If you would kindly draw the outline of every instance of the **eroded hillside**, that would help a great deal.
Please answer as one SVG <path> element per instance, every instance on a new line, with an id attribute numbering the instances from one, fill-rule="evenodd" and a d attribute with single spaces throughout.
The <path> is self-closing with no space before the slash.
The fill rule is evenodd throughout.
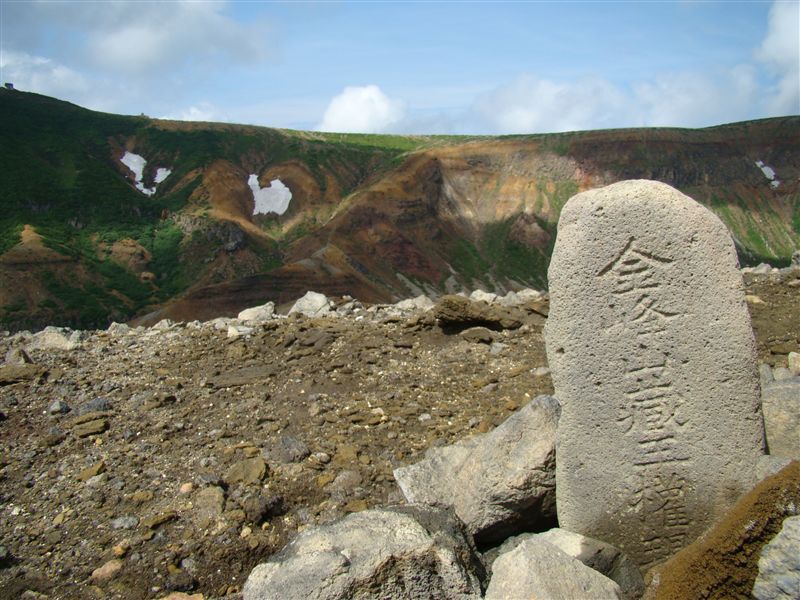
<path id="1" fill-rule="evenodd" d="M 732 230 L 744 262 L 785 263 L 800 243 L 800 143 L 800 117 L 778 118 L 698 130 L 672 129 L 617 130 L 492 138 L 370 136 L 285 131 L 244 125 L 175 122 L 98 113 L 43 96 L 2 89 L 1 164 L 0 322 L 13 329 L 56 323 L 87 326 L 139 317 L 147 324 L 166 316 L 179 319 L 212 318 L 269 300 L 285 303 L 311 289 L 373 302 L 476 288 L 504 291 L 525 286 L 546 287 L 546 270 L 561 206 L 578 191 L 629 178 L 661 179 L 711 207 Z M 141 174 L 127 165 L 141 164 Z"/>

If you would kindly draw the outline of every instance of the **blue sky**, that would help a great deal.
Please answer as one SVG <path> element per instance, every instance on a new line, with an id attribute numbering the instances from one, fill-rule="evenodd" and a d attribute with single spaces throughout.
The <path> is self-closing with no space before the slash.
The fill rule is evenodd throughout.
<path id="1" fill-rule="evenodd" d="M 797 0 L 769 2 L 421 2 L 146 2 L 1 0 L 1 78 L 23 89 L 56 96 L 91 108 L 112 112 L 194 120 L 215 120 L 304 129 L 406 133 L 517 133 L 634 126 L 706 126 L 739 120 L 800 113 L 800 5 Z"/>

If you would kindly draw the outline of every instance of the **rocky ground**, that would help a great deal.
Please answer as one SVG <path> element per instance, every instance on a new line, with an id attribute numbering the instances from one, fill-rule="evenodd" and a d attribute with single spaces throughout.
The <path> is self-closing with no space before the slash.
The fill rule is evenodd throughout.
<path id="1" fill-rule="evenodd" d="M 497 319 L 496 330 L 474 329 L 459 333 L 470 322 L 441 327 L 428 311 L 362 310 L 350 303 L 347 316 L 312 318 L 297 315 L 266 321 L 248 335 L 231 335 L 225 323 L 167 325 L 127 331 L 123 326 L 85 334 L 73 349 L 41 348 L 23 335 L 0 337 L 0 351 L 8 356 L 0 376 L 0 598 L 161 598 L 173 591 L 200 593 L 206 598 L 236 595 L 253 566 L 278 550 L 296 531 L 364 508 L 402 500 L 391 475 L 395 467 L 418 461 L 429 446 L 446 444 L 492 428 L 537 395 L 552 392 L 542 338 L 546 302 L 534 302 L 513 310 L 520 323 Z M 800 340 L 799 288 L 788 278 L 749 276 L 750 305 L 762 360 L 779 367 Z M 15 349 L 28 345 L 29 365 Z"/>

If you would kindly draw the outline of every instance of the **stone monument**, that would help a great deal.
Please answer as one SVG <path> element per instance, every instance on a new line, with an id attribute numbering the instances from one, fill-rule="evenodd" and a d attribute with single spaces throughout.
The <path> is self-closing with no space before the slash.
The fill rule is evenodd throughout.
<path id="1" fill-rule="evenodd" d="M 643 569 L 662 561 L 695 539 L 752 486 L 757 459 L 764 453 L 764 431 L 760 405 L 754 341 L 733 242 L 725 226 L 713 213 L 672 187 L 657 181 L 625 181 L 576 195 L 567 202 L 560 216 L 557 240 L 549 269 L 550 313 L 545 332 L 549 365 L 562 411 L 557 434 L 557 509 L 560 526 L 618 546 Z"/>

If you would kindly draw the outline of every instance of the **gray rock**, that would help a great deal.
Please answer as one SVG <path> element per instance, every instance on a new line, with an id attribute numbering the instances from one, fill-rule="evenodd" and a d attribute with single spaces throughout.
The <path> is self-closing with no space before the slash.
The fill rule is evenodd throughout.
<path id="1" fill-rule="evenodd" d="M 499 355 L 502 351 L 508 347 L 508 345 L 503 343 L 498 342 L 494 342 L 490 344 L 490 355 Z"/>
<path id="2" fill-rule="evenodd" d="M 773 270 L 770 264 L 764 263 L 760 263 L 759 265 L 750 269 L 751 273 L 759 275 L 764 275 L 768 274 Z"/>
<path id="3" fill-rule="evenodd" d="M 82 338 L 81 332 L 71 330 L 64 328 L 49 326 L 42 331 L 34 334 L 31 340 L 26 347 L 27 349 L 44 350 L 63 350 L 67 351 L 72 350 L 80 346 Z"/>
<path id="4" fill-rule="evenodd" d="M 253 569 L 243 588 L 243 600 L 299 598 L 307 600 L 341 600 L 353 598 L 460 599 L 480 599 L 485 571 L 478 555 L 459 523 L 451 513 L 426 507 L 391 507 L 355 513 L 327 525 L 303 531 L 279 553 Z"/>
<path id="5" fill-rule="evenodd" d="M 427 311 L 434 307 L 434 302 L 428 297 L 424 295 L 421 295 L 414 298 L 403 300 L 394 305 L 396 308 L 404 312 L 411 311 Z"/>
<path id="6" fill-rule="evenodd" d="M 64 414 L 68 413 L 71 409 L 67 403 L 59 399 L 57 399 L 50 403 L 47 409 L 47 412 L 52 415 L 59 414 Z"/>
<path id="7" fill-rule="evenodd" d="M 787 365 L 789 370 L 793 376 L 800 376 L 800 353 L 794 352 L 790 352 L 787 357 Z"/>
<path id="8" fill-rule="evenodd" d="M 628 558 L 618 549 L 607 543 L 559 528 L 555 528 L 534 536 L 556 547 L 565 553 L 617 583 L 624 597 L 631 600 L 640 598 L 644 591 L 644 581 L 637 565 Z"/>
<path id="9" fill-rule="evenodd" d="M 480 290 L 474 290 L 469 296 L 470 300 L 478 302 L 484 302 L 488 304 L 494 303 L 498 298 L 497 294 Z"/>
<path id="10" fill-rule="evenodd" d="M 76 414 L 78 416 L 93 412 L 103 412 L 111 410 L 112 406 L 109 399 L 102 397 L 98 397 L 84 403 L 77 407 Z"/>
<path id="11" fill-rule="evenodd" d="M 524 315 L 517 309 L 495 305 L 488 305 L 482 302 L 476 302 L 458 295 L 448 295 L 442 297 L 433 309 L 433 315 L 444 329 L 457 331 L 476 326 L 483 326 L 492 329 L 516 329 L 522 326 Z"/>
<path id="12" fill-rule="evenodd" d="M 528 303 L 529 302 L 535 302 L 544 298 L 544 293 L 528 288 L 524 289 L 516 292 L 510 291 L 503 297 L 498 298 L 499 303 L 505 306 L 520 306 Z"/>
<path id="13" fill-rule="evenodd" d="M 163 319 L 154 324 L 151 328 L 152 330 L 161 331 L 166 331 L 174 328 L 176 324 L 170 319 Z"/>
<path id="14" fill-rule="evenodd" d="M 275 306 L 274 302 L 268 302 L 262 305 L 249 308 L 242 311 L 237 315 L 237 319 L 243 322 L 252 323 L 260 323 L 269 320 L 273 317 Z"/>
<path id="15" fill-rule="evenodd" d="M 513 598 L 529 598 L 558 600 L 567 599 L 581 600 L 586 599 L 623 599 L 622 591 L 616 583 L 550 544 L 535 536 L 522 542 L 514 549 L 499 556 L 494 562 L 492 577 L 485 596 L 485 600 L 507 600 Z"/>
<path id="16" fill-rule="evenodd" d="M 762 549 L 758 564 L 759 570 L 753 589 L 753 596 L 758 600 L 797 600 L 800 596 L 800 516 L 785 518 L 781 531 Z"/>
<path id="17" fill-rule="evenodd" d="M 774 381 L 782 381 L 790 379 L 794 376 L 792 372 L 787 368 L 785 367 L 774 367 L 772 371 Z"/>
<path id="18" fill-rule="evenodd" d="M 300 440 L 291 436 L 281 436 L 278 441 L 273 452 L 271 454 L 278 462 L 285 463 L 293 463 L 301 461 L 310 455 L 310 450 L 306 444 Z"/>
<path id="19" fill-rule="evenodd" d="M 484 327 L 472 327 L 458 333 L 462 338 L 473 343 L 478 343 L 491 344 L 494 340 L 494 335 L 492 331 Z"/>
<path id="20" fill-rule="evenodd" d="M 758 461 L 756 469 L 756 478 L 759 482 L 767 477 L 771 476 L 778 473 L 793 460 L 789 458 L 769 455 L 763 455 Z"/>
<path id="21" fill-rule="evenodd" d="M 133 529 L 138 525 L 139 521 L 138 517 L 132 516 L 122 516 L 112 520 L 110 524 L 113 529 Z"/>
<path id="22" fill-rule="evenodd" d="M 311 291 L 308 291 L 305 295 L 296 301 L 289 311 L 289 314 L 299 313 L 309 317 L 313 317 L 326 315 L 331 312 L 332 305 L 329 299 L 323 294 Z"/>
<path id="23" fill-rule="evenodd" d="M 255 328 L 239 324 L 234 324 L 232 323 L 228 325 L 227 332 L 227 339 L 235 339 L 244 336 L 251 335 L 254 331 Z"/>
<path id="24" fill-rule="evenodd" d="M 762 391 L 762 403 L 769 455 L 796 459 L 800 459 L 800 378 L 793 378 L 781 381 L 777 381 L 765 387 Z"/>
<path id="25" fill-rule="evenodd" d="M 31 358 L 23 348 L 12 348 L 6 352 L 4 360 L 6 364 L 19 366 L 33 363 Z"/>
<path id="26" fill-rule="evenodd" d="M 128 334 L 132 330 L 129 326 L 123 323 L 112 322 L 106 330 L 110 335 L 115 336 L 123 336 Z"/>
<path id="27" fill-rule="evenodd" d="M 216 485 L 212 485 L 201 489 L 197 494 L 194 500 L 194 510 L 191 516 L 196 525 L 202 529 L 208 528 L 215 524 L 221 517 L 223 512 L 225 501 L 225 495 L 222 488 Z"/>
<path id="28" fill-rule="evenodd" d="M 557 494 L 559 522 L 563 528 L 614 544 L 644 569 L 685 547 L 720 517 L 752 486 L 756 463 L 764 451 L 764 432 L 758 392 L 754 341 L 734 246 L 726 227 L 713 213 L 666 184 L 653 181 L 626 181 L 573 196 L 561 212 L 556 245 L 549 268 L 550 311 L 545 330 L 547 355 L 557 396 L 563 407 L 558 433 Z"/>
<path id="29" fill-rule="evenodd" d="M 554 470 L 555 466 L 555 435 L 559 412 L 558 402 L 551 396 L 538 396 L 490 433 L 466 439 L 451 446 L 428 449 L 424 461 L 394 470 L 394 476 L 407 502 L 452 507 L 479 545 L 503 539 L 509 535 L 554 520 L 555 516 Z"/>

